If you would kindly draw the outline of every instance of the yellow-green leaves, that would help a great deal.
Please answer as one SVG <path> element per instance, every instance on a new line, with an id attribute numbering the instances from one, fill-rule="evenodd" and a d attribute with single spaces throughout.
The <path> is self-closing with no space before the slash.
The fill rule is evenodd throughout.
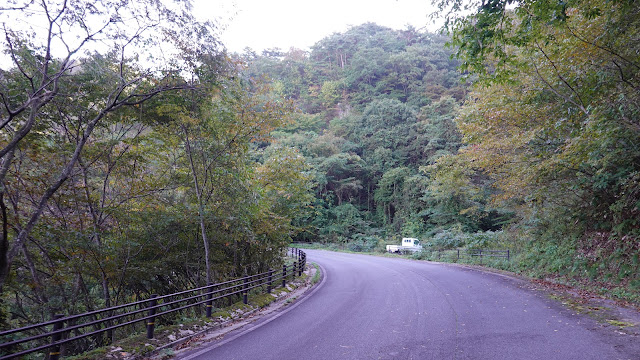
<path id="1" fill-rule="evenodd" d="M 538 240 L 546 239 L 583 253 L 602 247 L 598 255 L 573 267 L 588 266 L 591 276 L 597 276 L 600 262 L 607 257 L 614 265 L 627 261 L 614 254 L 636 248 L 640 225 L 640 187 L 637 182 L 640 164 L 640 44 L 637 39 L 640 22 L 640 10 L 634 2 L 583 0 L 564 2 L 537 0 L 515 3 L 512 11 L 495 12 L 491 7 L 482 7 L 468 17 L 460 18 L 453 30 L 455 44 L 460 46 L 459 55 L 466 61 L 464 69 L 478 73 L 480 79 L 457 121 L 467 145 L 452 159 L 440 158 L 434 170 L 439 188 L 451 184 L 450 192 L 467 185 L 462 180 L 486 175 L 491 181 L 494 199 L 504 206 L 512 206 L 520 211 L 522 219 L 515 228 L 527 232 Z M 553 267 L 552 271 L 567 271 Z"/>

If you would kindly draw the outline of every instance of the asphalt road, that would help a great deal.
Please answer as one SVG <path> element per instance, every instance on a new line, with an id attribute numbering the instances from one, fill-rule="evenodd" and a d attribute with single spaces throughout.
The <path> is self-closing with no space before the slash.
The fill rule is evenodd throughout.
<path id="1" fill-rule="evenodd" d="M 227 335 L 223 339 L 181 356 L 182 360 L 225 359 L 442 359 L 581 359 L 640 359 L 640 339 L 617 332 L 586 316 L 575 314 L 539 291 L 530 290 L 527 282 L 510 277 L 442 264 L 310 250 L 306 250 L 309 261 L 319 263 L 325 272 L 325 277 L 318 288 L 285 311 Z"/>

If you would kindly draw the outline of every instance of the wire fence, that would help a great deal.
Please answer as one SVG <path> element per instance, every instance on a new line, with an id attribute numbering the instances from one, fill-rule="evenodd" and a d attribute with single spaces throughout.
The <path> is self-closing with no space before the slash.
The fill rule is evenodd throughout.
<path id="1" fill-rule="evenodd" d="M 242 298 L 244 304 L 248 303 L 249 292 L 256 289 L 270 293 L 274 287 L 280 286 L 285 287 L 287 281 L 301 275 L 306 266 L 306 253 L 296 248 L 289 248 L 287 254 L 295 259 L 292 264 L 253 275 L 161 296 L 153 295 L 143 300 L 70 316 L 55 315 L 52 320 L 15 329 L 0 331 L 0 360 L 13 359 L 34 353 L 44 352 L 48 360 L 57 360 L 61 357 L 63 346 L 84 339 L 93 338 L 92 343 L 102 343 L 101 338 L 105 336 L 112 337 L 114 330 L 141 324 L 145 325 L 148 340 L 154 338 L 155 322 L 163 316 L 196 307 L 204 307 L 206 317 L 211 318 L 215 302 L 228 298 L 230 303 L 235 298 Z"/>

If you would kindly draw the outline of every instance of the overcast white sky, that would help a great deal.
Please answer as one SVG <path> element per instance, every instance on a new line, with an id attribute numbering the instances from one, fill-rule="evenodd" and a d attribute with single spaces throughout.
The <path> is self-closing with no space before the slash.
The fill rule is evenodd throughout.
<path id="1" fill-rule="evenodd" d="M 195 0 L 195 13 L 204 18 L 218 20 L 224 27 L 221 36 L 223 42 L 229 50 L 240 52 L 247 46 L 259 52 L 264 49 L 278 47 L 286 51 L 291 47 L 306 49 L 319 40 L 335 32 L 342 32 L 355 25 L 370 22 L 396 29 L 404 29 L 408 23 L 419 29 L 425 28 L 432 32 L 437 30 L 438 26 L 431 23 L 427 16 L 432 11 L 431 0 L 261 0 Z"/>

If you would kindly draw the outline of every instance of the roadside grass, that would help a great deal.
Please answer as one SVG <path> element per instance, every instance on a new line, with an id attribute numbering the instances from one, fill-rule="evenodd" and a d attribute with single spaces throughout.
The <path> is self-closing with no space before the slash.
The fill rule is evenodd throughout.
<path id="1" fill-rule="evenodd" d="M 622 285 L 602 282 L 568 275 L 550 274 L 542 273 L 534 269 L 522 269 L 519 274 L 535 279 L 539 279 L 551 285 L 557 285 L 566 286 L 572 288 L 575 292 L 583 294 L 585 296 L 596 296 L 615 301 L 623 305 L 634 307 L 640 311 L 640 290 L 630 289 Z"/>
<path id="2" fill-rule="evenodd" d="M 312 263 L 312 265 L 316 270 L 312 279 L 311 280 L 311 284 L 314 285 L 320 281 L 322 274 L 318 264 L 314 263 Z"/>

